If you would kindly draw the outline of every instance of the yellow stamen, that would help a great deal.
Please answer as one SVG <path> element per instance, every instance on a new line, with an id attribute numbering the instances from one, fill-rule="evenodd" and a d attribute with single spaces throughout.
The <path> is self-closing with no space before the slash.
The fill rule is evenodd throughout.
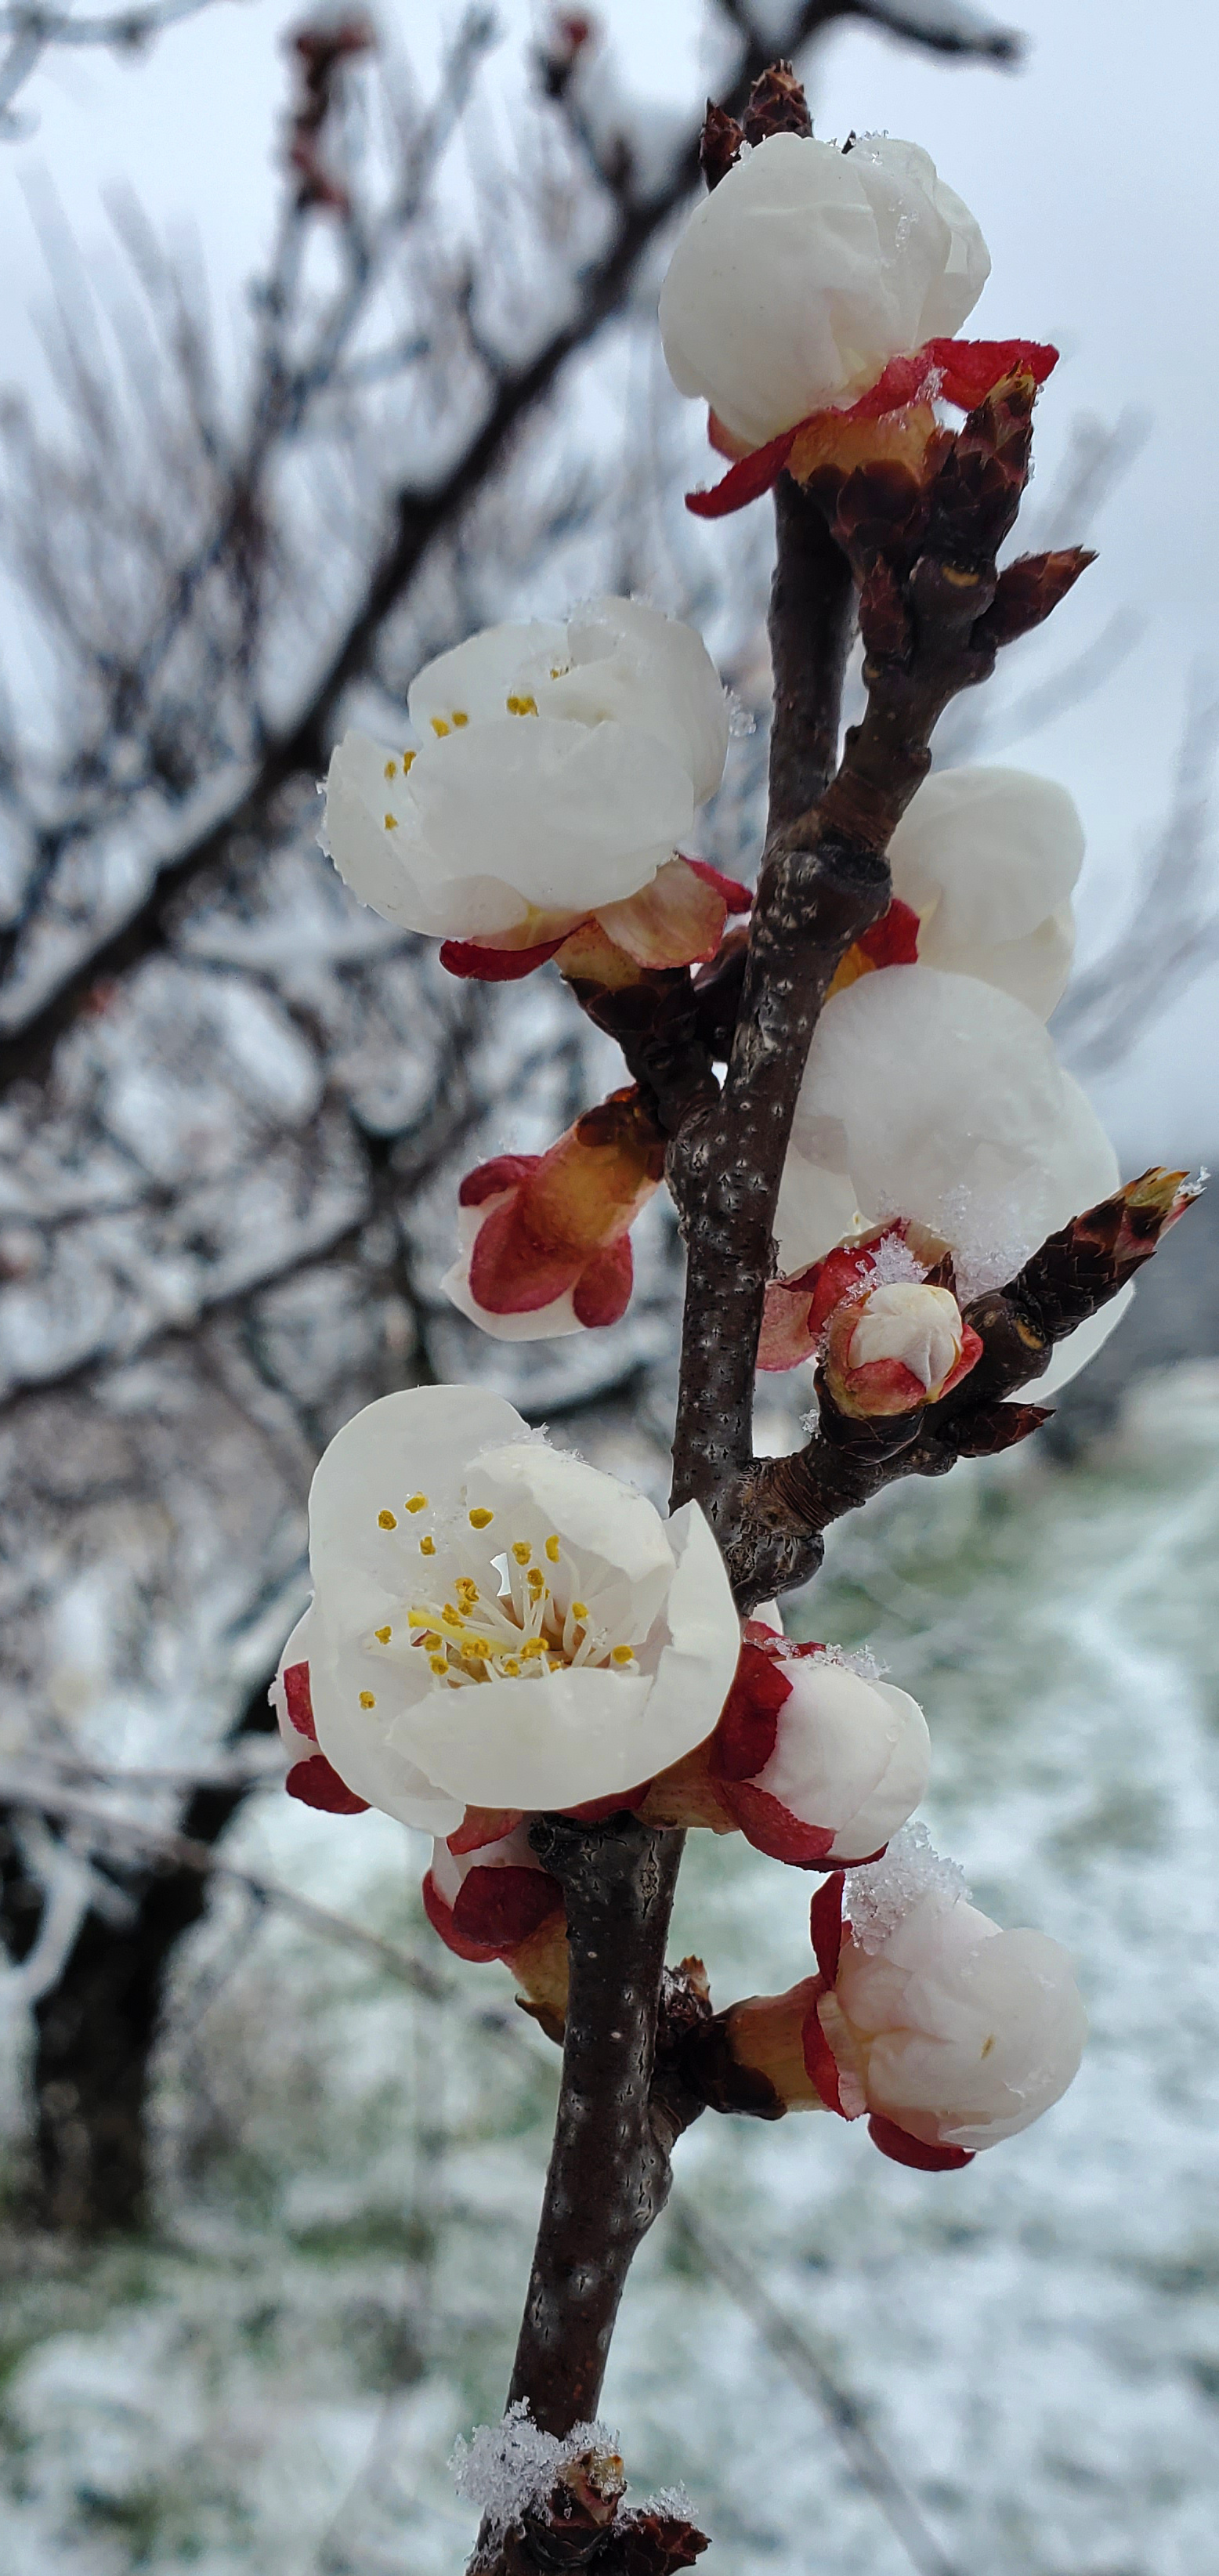
<path id="1" fill-rule="evenodd" d="M 426 1556 L 433 1556 L 436 1552 L 436 1541 L 429 1535 L 425 1535 L 419 1542 L 420 1552 Z"/>
<path id="2" fill-rule="evenodd" d="M 552 1564 L 559 1561 L 561 1549 L 559 1537 L 552 1533 L 545 1541 L 545 1555 Z"/>
<path id="3" fill-rule="evenodd" d="M 445 738 L 450 733 L 450 726 L 446 721 L 438 717 L 432 717 L 431 722 L 433 733 L 439 738 Z"/>
<path id="4" fill-rule="evenodd" d="M 442 1654 L 434 1654 L 429 1657 L 431 1670 L 438 1676 L 446 1676 L 449 1669 L 447 1658 Z"/>
<path id="5" fill-rule="evenodd" d="M 516 1658 L 509 1657 L 504 1659 L 504 1673 L 511 1677 L 519 1677 L 521 1672 L 521 1665 Z"/>
<path id="6" fill-rule="evenodd" d="M 392 812 L 386 811 L 384 818 L 384 827 L 388 832 L 398 829 L 398 819 Z"/>
<path id="7" fill-rule="evenodd" d="M 462 728 L 469 724 L 469 716 L 466 711 L 454 710 L 452 714 L 452 723 L 455 728 Z"/>
<path id="8" fill-rule="evenodd" d="M 413 765 L 417 755 L 414 749 L 404 751 L 402 755 L 402 768 L 404 777 Z"/>
<path id="9" fill-rule="evenodd" d="M 491 1656 L 493 1650 L 489 1640 L 479 1637 L 475 1637 L 470 1640 L 467 1650 L 470 1655 L 478 1659 L 485 1660 Z"/>
<path id="10" fill-rule="evenodd" d="M 531 694 L 525 695 L 508 695 L 506 702 L 508 712 L 517 716 L 538 715 L 536 698 Z"/>
<path id="11" fill-rule="evenodd" d="M 396 1516 L 388 1509 L 382 1509 L 378 1515 L 378 1527 L 387 1530 L 391 1530 L 397 1527 Z"/>
<path id="12" fill-rule="evenodd" d="M 359 1695 L 359 1705 L 366 1710 L 374 1708 L 376 1704 L 375 1695 L 368 1691 L 362 1691 Z"/>
<path id="13" fill-rule="evenodd" d="M 393 779 L 397 774 L 397 762 L 392 758 L 385 763 L 384 770 L 384 775 L 387 781 Z"/>
<path id="14" fill-rule="evenodd" d="M 492 1511 L 484 1507 L 476 1507 L 469 1510 L 468 1517 L 471 1526 L 477 1530 L 482 1530 L 490 1524 L 494 1516 Z"/>
<path id="15" fill-rule="evenodd" d="M 479 1589 L 469 1578 L 459 1578 L 456 1587 L 462 1608 L 469 1609 L 479 1600 Z"/>
<path id="16" fill-rule="evenodd" d="M 512 1543 L 511 1552 L 517 1564 L 522 1567 L 528 1566 L 532 1552 L 529 1543 L 521 1541 Z"/>
<path id="17" fill-rule="evenodd" d="M 614 1647 L 611 1651 L 610 1661 L 619 1665 L 629 1664 L 635 1660 L 631 1645 L 621 1644 Z"/>
<path id="18" fill-rule="evenodd" d="M 552 667 L 550 670 L 550 676 L 552 680 L 557 681 L 567 674 L 565 667 Z"/>
<path id="19" fill-rule="evenodd" d="M 374 1634 L 378 1642 L 386 1644 L 390 1641 L 392 1634 L 392 1626 L 386 1625 L 376 1630 Z"/>
<path id="20" fill-rule="evenodd" d="M 545 1579 L 539 1568 L 531 1568 L 527 1578 L 527 1586 L 530 1593 L 534 1595 L 535 1599 L 544 1593 L 546 1589 Z"/>
<path id="21" fill-rule="evenodd" d="M 587 1621 L 589 1615 L 587 1606 L 579 1601 L 573 1600 L 570 1605 L 571 1614 L 574 1619 L 582 1623 Z"/>
<path id="22" fill-rule="evenodd" d="M 405 1508 L 412 1516 L 427 1507 L 428 1498 L 422 1493 L 416 1493 L 406 1501 Z"/>
<path id="23" fill-rule="evenodd" d="M 529 1638 L 524 1641 L 521 1648 L 521 1654 L 523 1658 L 534 1658 L 547 1652 L 545 1641 L 541 1638 Z"/>
<path id="24" fill-rule="evenodd" d="M 421 1641 L 424 1648 L 433 1653 L 437 1652 L 443 1643 L 441 1637 L 435 1630 L 428 1630 L 424 1634 Z"/>

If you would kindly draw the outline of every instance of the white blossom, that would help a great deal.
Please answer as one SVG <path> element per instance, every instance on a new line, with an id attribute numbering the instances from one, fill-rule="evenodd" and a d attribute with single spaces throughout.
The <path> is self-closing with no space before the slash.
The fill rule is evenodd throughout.
<path id="1" fill-rule="evenodd" d="M 975 304 L 989 272 L 989 255 L 972 213 L 938 175 L 928 154 L 916 144 L 882 136 L 859 137 L 845 154 L 832 143 L 780 133 L 745 155 L 692 214 L 678 242 L 660 297 L 660 325 L 666 361 L 680 392 L 705 399 L 730 435 L 752 450 L 824 407 L 848 405 L 871 387 L 891 359 L 958 331 Z"/>
<path id="2" fill-rule="evenodd" d="M 824 1660 L 803 1656 L 782 1662 L 779 1668 L 792 1690 L 778 1712 L 775 1751 L 751 1784 L 779 1803 L 800 1824 L 834 1833 L 823 1859 L 839 1864 L 861 1860 L 880 1849 L 912 1814 L 925 1793 L 930 1772 L 931 1744 L 925 1718 L 916 1700 L 896 1686 Z"/>
<path id="3" fill-rule="evenodd" d="M 642 1495 L 535 1436 L 502 1398 L 467 1387 L 427 1387 L 387 1396 L 359 1413 L 332 1441 L 317 1470 L 310 1495 L 310 1542 L 315 1591 L 310 1659 L 313 1715 L 320 1747 L 344 1782 L 369 1802 L 443 1837 L 457 1826 L 466 1804 L 527 1810 L 567 1807 L 634 1787 L 702 1741 L 714 1726 L 738 1661 L 739 1626 L 724 1565 L 700 1507 L 690 1503 L 666 1523 Z"/>
<path id="4" fill-rule="evenodd" d="M 964 1899 L 931 1884 L 912 1896 L 890 1927 L 862 1939 L 847 1931 L 832 1993 L 821 1997 L 817 2014 L 838 2066 L 842 2106 L 848 2117 L 877 2113 L 926 2146 L 978 2151 L 1024 2129 L 1063 2095 L 1078 2069 L 1086 2034 L 1086 2018 L 1068 1954 L 1052 1938 L 1030 1929 L 1004 1931 Z"/>
<path id="5" fill-rule="evenodd" d="M 381 742 L 350 731 L 331 760 L 323 841 L 340 873 L 361 899 L 396 925 L 432 936 L 523 946 L 559 938 L 572 923 L 628 900 L 649 885 L 691 831 L 695 809 L 720 783 L 728 738 L 727 700 L 713 664 L 695 630 L 637 602 L 604 597 L 562 623 L 504 625 L 484 631 L 425 667 L 408 693 L 411 744 Z"/>
<path id="6" fill-rule="evenodd" d="M 1074 918 L 1070 899 L 1085 855 L 1083 829 L 1076 806 L 1064 787 L 1014 767 L 983 767 L 936 772 L 921 786 L 889 844 L 894 893 L 919 913 L 919 963 L 976 978 L 1011 994 L 1046 1021 L 1065 991 L 1074 948 Z"/>
<path id="7" fill-rule="evenodd" d="M 1117 1158 L 1083 1092 L 1058 1063 L 1047 1032 L 1027 1006 L 988 983 L 921 965 L 889 968 L 865 976 L 827 1002 L 814 1036 L 793 1125 L 794 1150 L 780 1207 L 779 1267 L 787 1275 L 845 1239 L 841 1210 L 851 1196 L 855 1231 L 904 1215 L 930 1228 L 952 1247 L 962 1301 L 1006 1280 L 1049 1234 L 1117 1188 Z"/>

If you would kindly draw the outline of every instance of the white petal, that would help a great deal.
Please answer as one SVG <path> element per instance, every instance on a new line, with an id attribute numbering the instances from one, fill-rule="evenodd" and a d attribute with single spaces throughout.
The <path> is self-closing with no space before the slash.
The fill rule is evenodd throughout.
<path id="1" fill-rule="evenodd" d="M 403 831 L 447 877 L 484 877 L 493 858 L 495 871 L 530 905 L 578 910 L 625 898 L 650 882 L 660 864 L 691 831 L 694 806 L 690 776 L 675 753 L 650 733 L 614 721 L 590 727 L 538 717 L 509 717 L 464 729 L 419 751 L 398 809 Z"/>
<path id="2" fill-rule="evenodd" d="M 735 1677 L 740 1645 L 740 1626 L 723 1558 L 701 1507 L 693 1501 L 681 1507 L 667 1523 L 667 1535 L 676 1559 L 676 1571 L 662 1615 L 669 1636 L 660 1653 L 649 1717 L 648 1772 L 654 1773 L 693 1748 L 714 1728 Z"/>
<path id="3" fill-rule="evenodd" d="M 565 658 L 566 629 L 556 622 L 504 623 L 479 632 L 426 665 L 413 682 L 408 695 L 409 720 L 421 740 L 427 740 L 434 719 L 451 726 L 455 714 L 464 715 L 469 724 L 502 719 L 507 712 L 507 696 L 521 693 L 521 677 L 538 662 L 553 663 Z"/>
<path id="4" fill-rule="evenodd" d="M 416 1523 L 404 1510 L 406 1499 L 421 1491 L 441 1518 L 456 1509 L 468 1460 L 483 1444 L 529 1438 L 527 1427 L 512 1406 L 495 1394 L 463 1386 L 413 1388 L 381 1398 L 354 1416 L 331 1441 L 315 1473 L 309 1497 L 310 1556 L 319 1603 L 334 1634 L 358 1636 L 390 1616 L 419 1583 L 419 1561 Z M 394 1527 L 381 1527 L 381 1511 L 393 1513 Z"/>
<path id="5" fill-rule="evenodd" d="M 880 1849 L 913 1814 L 926 1793 L 931 1767 L 931 1741 L 923 1711 L 912 1697 L 895 1686 L 880 1681 L 873 1686 L 892 1707 L 897 1724 L 888 1763 L 873 1792 L 865 1797 L 836 1839 L 829 1858 L 854 1861 Z"/>
<path id="6" fill-rule="evenodd" d="M 459 881 L 427 840 L 400 753 L 351 730 L 332 756 L 327 783 L 325 819 L 319 838 L 341 876 L 360 900 L 397 926 L 432 936 L 482 937 L 507 932 L 527 918 L 528 906 L 518 891 L 491 873 L 468 873 Z M 495 845 L 487 840 L 482 851 L 484 861 Z M 384 774 L 392 763 L 394 776 Z"/>
<path id="7" fill-rule="evenodd" d="M 919 963 L 993 982 L 1047 1019 L 1065 989 L 1075 942 L 1070 898 L 1084 858 L 1084 833 L 1074 801 L 1057 783 L 1014 768 L 988 767 L 936 773 L 921 786 L 889 845 L 894 891 L 920 914 Z"/>
<path id="8" fill-rule="evenodd" d="M 695 804 L 700 804 L 719 787 L 728 743 L 728 706 L 722 682 L 701 638 L 693 628 L 643 603 L 611 597 L 594 599 L 569 622 L 567 652 L 570 667 L 557 680 L 542 666 L 532 680 L 541 715 L 572 717 L 589 726 L 611 719 L 655 735 L 675 753 L 692 781 Z"/>
<path id="9" fill-rule="evenodd" d="M 809 1159 L 792 1144 L 788 1153 L 781 1180 L 774 1224 L 778 1276 L 791 1276 L 809 1267 L 855 1230 L 858 1210 L 854 1183 L 846 1173 Z"/>
<path id="10" fill-rule="evenodd" d="M 465 1801 L 445 1792 L 414 1758 L 390 1740 L 401 1711 L 403 1694 L 415 1677 L 396 1674 L 388 1664 L 353 1649 L 348 1629 L 335 1638 L 326 1620 L 315 1625 L 310 1663 L 311 1695 L 319 1747 L 349 1788 L 373 1806 L 404 1823 L 442 1837 L 456 1830 L 464 1812 Z M 360 1691 L 371 1689 L 377 1704 L 369 1711 L 360 1706 Z"/>
<path id="11" fill-rule="evenodd" d="M 666 1599 L 674 1574 L 674 1555 L 667 1526 L 648 1498 L 570 1454 L 539 1442 L 485 1448 L 471 1461 L 465 1481 L 469 1501 L 493 1509 L 506 1537 L 528 1539 L 540 1555 L 548 1535 L 556 1533 L 590 1599 L 607 1584 L 628 1586 L 633 1609 L 629 1642 L 638 1642 L 646 1635 Z"/>
<path id="12" fill-rule="evenodd" d="M 469 1283 L 469 1257 L 454 1263 L 441 1279 L 440 1286 L 455 1308 L 478 1326 L 489 1337 L 507 1343 L 562 1336 L 586 1330 L 574 1312 L 573 1292 L 568 1291 L 544 1307 L 525 1312 L 497 1314 L 478 1305 L 472 1295 Z"/>

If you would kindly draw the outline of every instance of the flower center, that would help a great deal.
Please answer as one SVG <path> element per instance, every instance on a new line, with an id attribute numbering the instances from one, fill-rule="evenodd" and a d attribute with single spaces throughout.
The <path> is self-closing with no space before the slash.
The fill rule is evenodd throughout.
<path id="1" fill-rule="evenodd" d="M 595 1592 L 589 1601 L 578 1596 L 574 1570 L 566 1559 L 559 1534 L 551 1532 L 538 1550 L 532 1541 L 494 1528 L 496 1514 L 478 1505 L 465 1513 L 473 1537 L 467 1546 L 426 1530 L 416 1543 L 434 1581 L 407 1594 L 406 1633 L 399 1644 L 392 1622 L 372 1632 L 377 1646 L 426 1658 L 434 1688 L 462 1688 L 472 1683 L 523 1678 L 542 1681 L 557 1672 L 586 1666 L 621 1671 L 639 1670 L 633 1645 L 614 1637 L 611 1625 L 599 1614 Z M 461 1553 L 472 1563 L 477 1548 L 480 1574 L 455 1571 L 455 1561 Z M 397 1530 L 397 1517 L 386 1508 L 376 1515 L 380 1530 Z M 404 1506 L 410 1516 L 429 1509 L 426 1496 L 416 1494 Z M 437 1575 L 448 1580 L 448 1598 L 432 1587 Z"/>

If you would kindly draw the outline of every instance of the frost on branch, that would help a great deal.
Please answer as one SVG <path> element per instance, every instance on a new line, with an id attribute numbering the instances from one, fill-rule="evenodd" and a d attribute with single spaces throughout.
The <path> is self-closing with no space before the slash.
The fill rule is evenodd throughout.
<path id="1" fill-rule="evenodd" d="M 618 2434 L 602 2422 L 579 2423 L 562 2439 L 539 2429 L 531 2420 L 526 2400 L 513 2402 L 498 2426 L 478 2426 L 468 2440 L 459 2437 L 449 2463 L 459 2497 L 478 2508 L 497 2537 L 532 2510 L 543 2509 L 563 2469 L 590 2451 L 617 2458 Z"/>

